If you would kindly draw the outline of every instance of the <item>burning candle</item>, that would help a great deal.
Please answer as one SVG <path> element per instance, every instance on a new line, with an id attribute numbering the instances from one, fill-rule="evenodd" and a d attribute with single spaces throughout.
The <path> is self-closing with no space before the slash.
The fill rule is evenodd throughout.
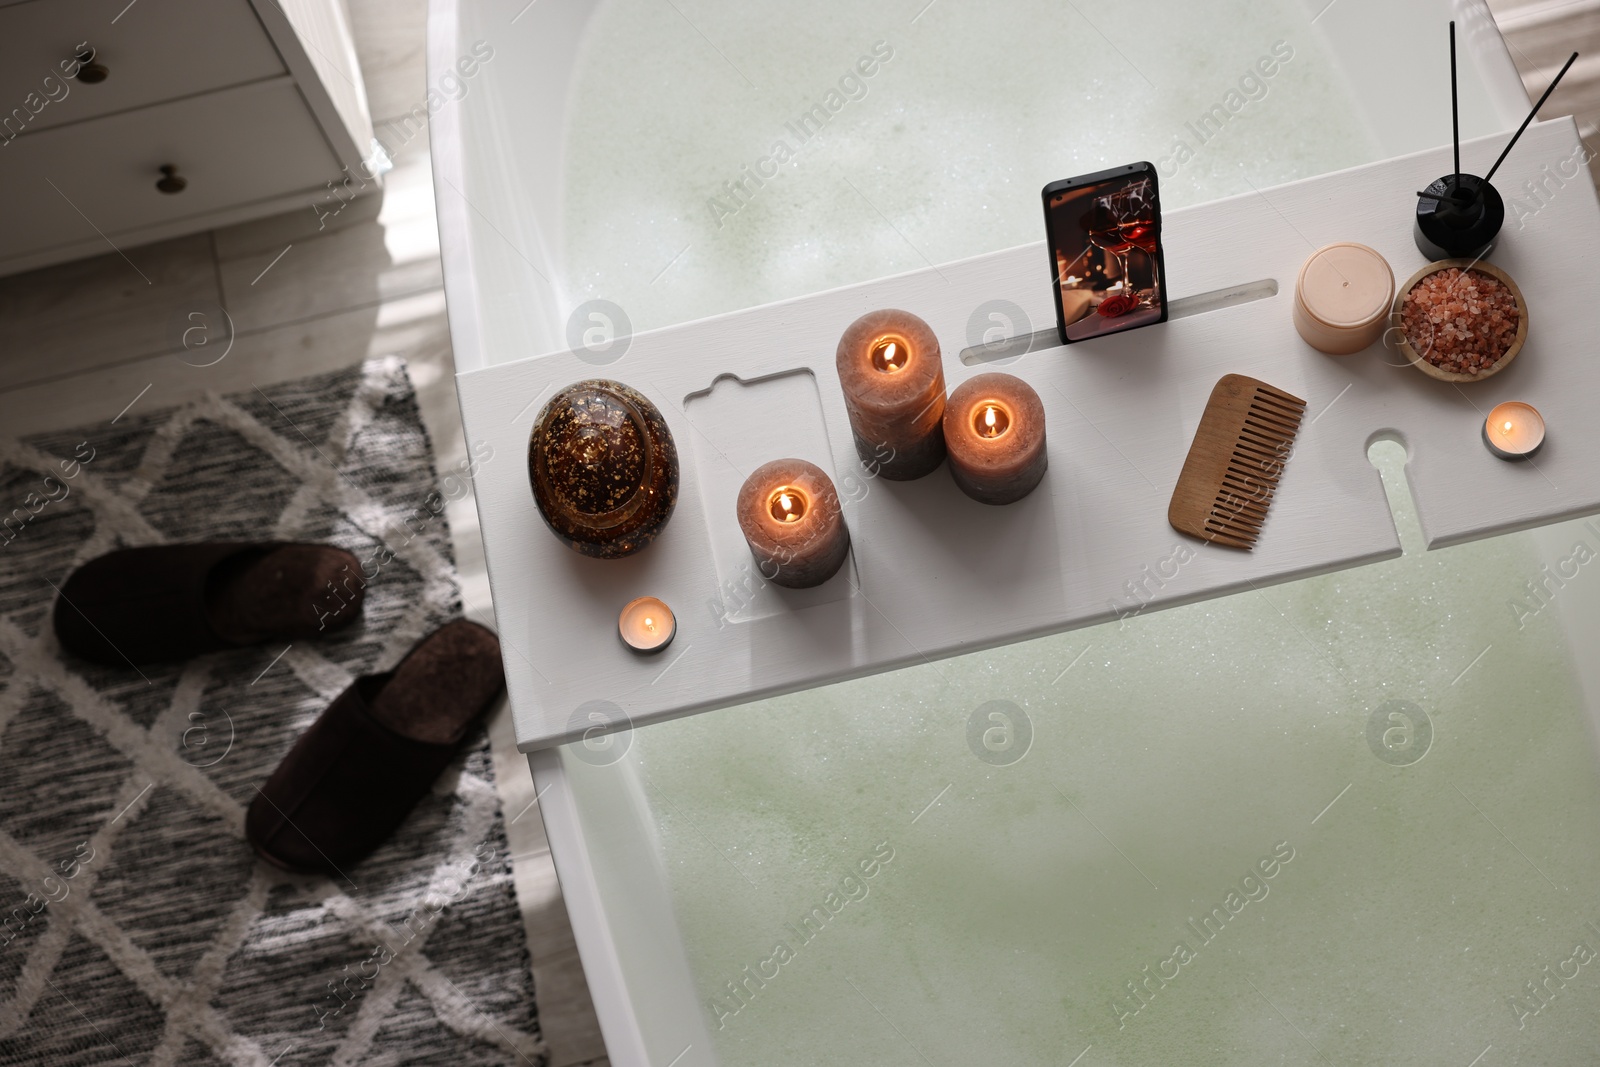
<path id="1" fill-rule="evenodd" d="M 795 589 L 819 585 L 835 575 L 848 554 L 850 539 L 833 482 L 819 467 L 800 459 L 782 459 L 759 466 L 743 483 L 737 501 L 738 519 L 762 577 L 778 585 Z"/>
<path id="2" fill-rule="evenodd" d="M 1542 447 L 1546 433 L 1545 423 L 1539 412 L 1529 404 L 1518 402 L 1504 402 L 1493 408 L 1486 419 L 1482 432 L 1484 443 L 1496 457 L 1506 460 L 1519 460 L 1531 457 Z"/>
<path id="3" fill-rule="evenodd" d="M 970 497 L 986 504 L 1003 505 L 1022 499 L 1039 484 L 1047 468 L 1044 409 L 1037 393 L 1023 380 L 1005 373 L 983 373 L 958 386 L 949 398 L 943 419 L 943 432 L 949 455 L 951 473 L 957 485 Z"/>
<path id="4" fill-rule="evenodd" d="M 623 642 L 635 651 L 647 653 L 657 652 L 665 648 L 673 639 L 676 627 L 674 614 L 665 602 L 655 597 L 645 596 L 630 601 L 621 611 L 618 622 L 618 632 Z"/>
<path id="5" fill-rule="evenodd" d="M 939 343 L 925 321 L 907 312 L 889 309 L 867 313 L 851 324 L 841 338 L 837 351 L 837 369 L 858 454 L 870 471 L 893 480 L 910 480 L 929 474 L 945 456 L 945 443 L 940 429 L 946 398 Z"/>

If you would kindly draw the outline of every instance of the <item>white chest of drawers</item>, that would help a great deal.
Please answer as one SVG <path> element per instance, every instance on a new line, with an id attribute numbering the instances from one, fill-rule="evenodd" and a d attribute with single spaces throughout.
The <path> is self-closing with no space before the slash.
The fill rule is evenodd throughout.
<path id="1" fill-rule="evenodd" d="M 77 0 L 0 0 L 0 198 L 7 224 L 0 228 L 0 275 L 269 215 L 319 205 L 375 187 L 371 123 L 343 0 Z M 84 73 L 76 56 L 92 51 L 96 69 Z"/>

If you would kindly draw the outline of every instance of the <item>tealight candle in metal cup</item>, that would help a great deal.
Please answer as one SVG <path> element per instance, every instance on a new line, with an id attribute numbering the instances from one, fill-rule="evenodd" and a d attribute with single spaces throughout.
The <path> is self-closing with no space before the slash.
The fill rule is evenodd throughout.
<path id="1" fill-rule="evenodd" d="M 1491 410 L 1482 427 L 1482 439 L 1492 454 L 1503 460 L 1521 460 L 1529 458 L 1538 452 L 1545 441 L 1546 427 L 1542 415 L 1529 404 L 1513 401 L 1499 404 Z"/>
<path id="2" fill-rule="evenodd" d="M 676 628 L 675 615 L 665 602 L 653 596 L 643 596 L 630 601 L 619 614 L 618 625 L 619 638 L 632 650 L 642 653 L 653 653 L 661 651 L 674 639 Z"/>

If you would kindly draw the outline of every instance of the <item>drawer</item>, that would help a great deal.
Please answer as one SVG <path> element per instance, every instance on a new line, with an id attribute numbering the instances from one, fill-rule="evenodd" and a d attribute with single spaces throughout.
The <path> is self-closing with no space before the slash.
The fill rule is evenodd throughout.
<path id="1" fill-rule="evenodd" d="M 34 0 L 0 7 L 0 133 L 0 140 L 130 109 L 284 74 L 284 64 L 247 0 L 140 0 L 129 7 L 126 0 Z M 96 51 L 96 61 L 109 69 L 105 80 L 95 84 L 63 79 L 61 62 L 72 58 L 78 44 L 86 40 Z"/>
<path id="2" fill-rule="evenodd" d="M 0 147 L 0 204 L 6 204 L 6 226 L 0 229 L 0 260 L 95 237 L 96 228 L 115 242 L 118 232 L 171 223 L 193 216 L 305 190 L 308 204 L 327 182 L 342 177 L 339 163 L 292 81 L 284 77 L 29 135 Z M 165 194 L 155 188 L 164 164 L 173 164 L 188 184 L 181 193 Z"/>

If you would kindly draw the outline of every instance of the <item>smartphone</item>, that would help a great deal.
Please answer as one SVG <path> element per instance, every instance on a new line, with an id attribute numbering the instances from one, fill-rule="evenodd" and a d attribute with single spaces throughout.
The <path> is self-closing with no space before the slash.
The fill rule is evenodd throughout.
<path id="1" fill-rule="evenodd" d="M 1059 335 L 1063 345 L 1168 320 L 1157 174 L 1152 163 L 1143 162 L 1050 183 L 1042 191 Z"/>

